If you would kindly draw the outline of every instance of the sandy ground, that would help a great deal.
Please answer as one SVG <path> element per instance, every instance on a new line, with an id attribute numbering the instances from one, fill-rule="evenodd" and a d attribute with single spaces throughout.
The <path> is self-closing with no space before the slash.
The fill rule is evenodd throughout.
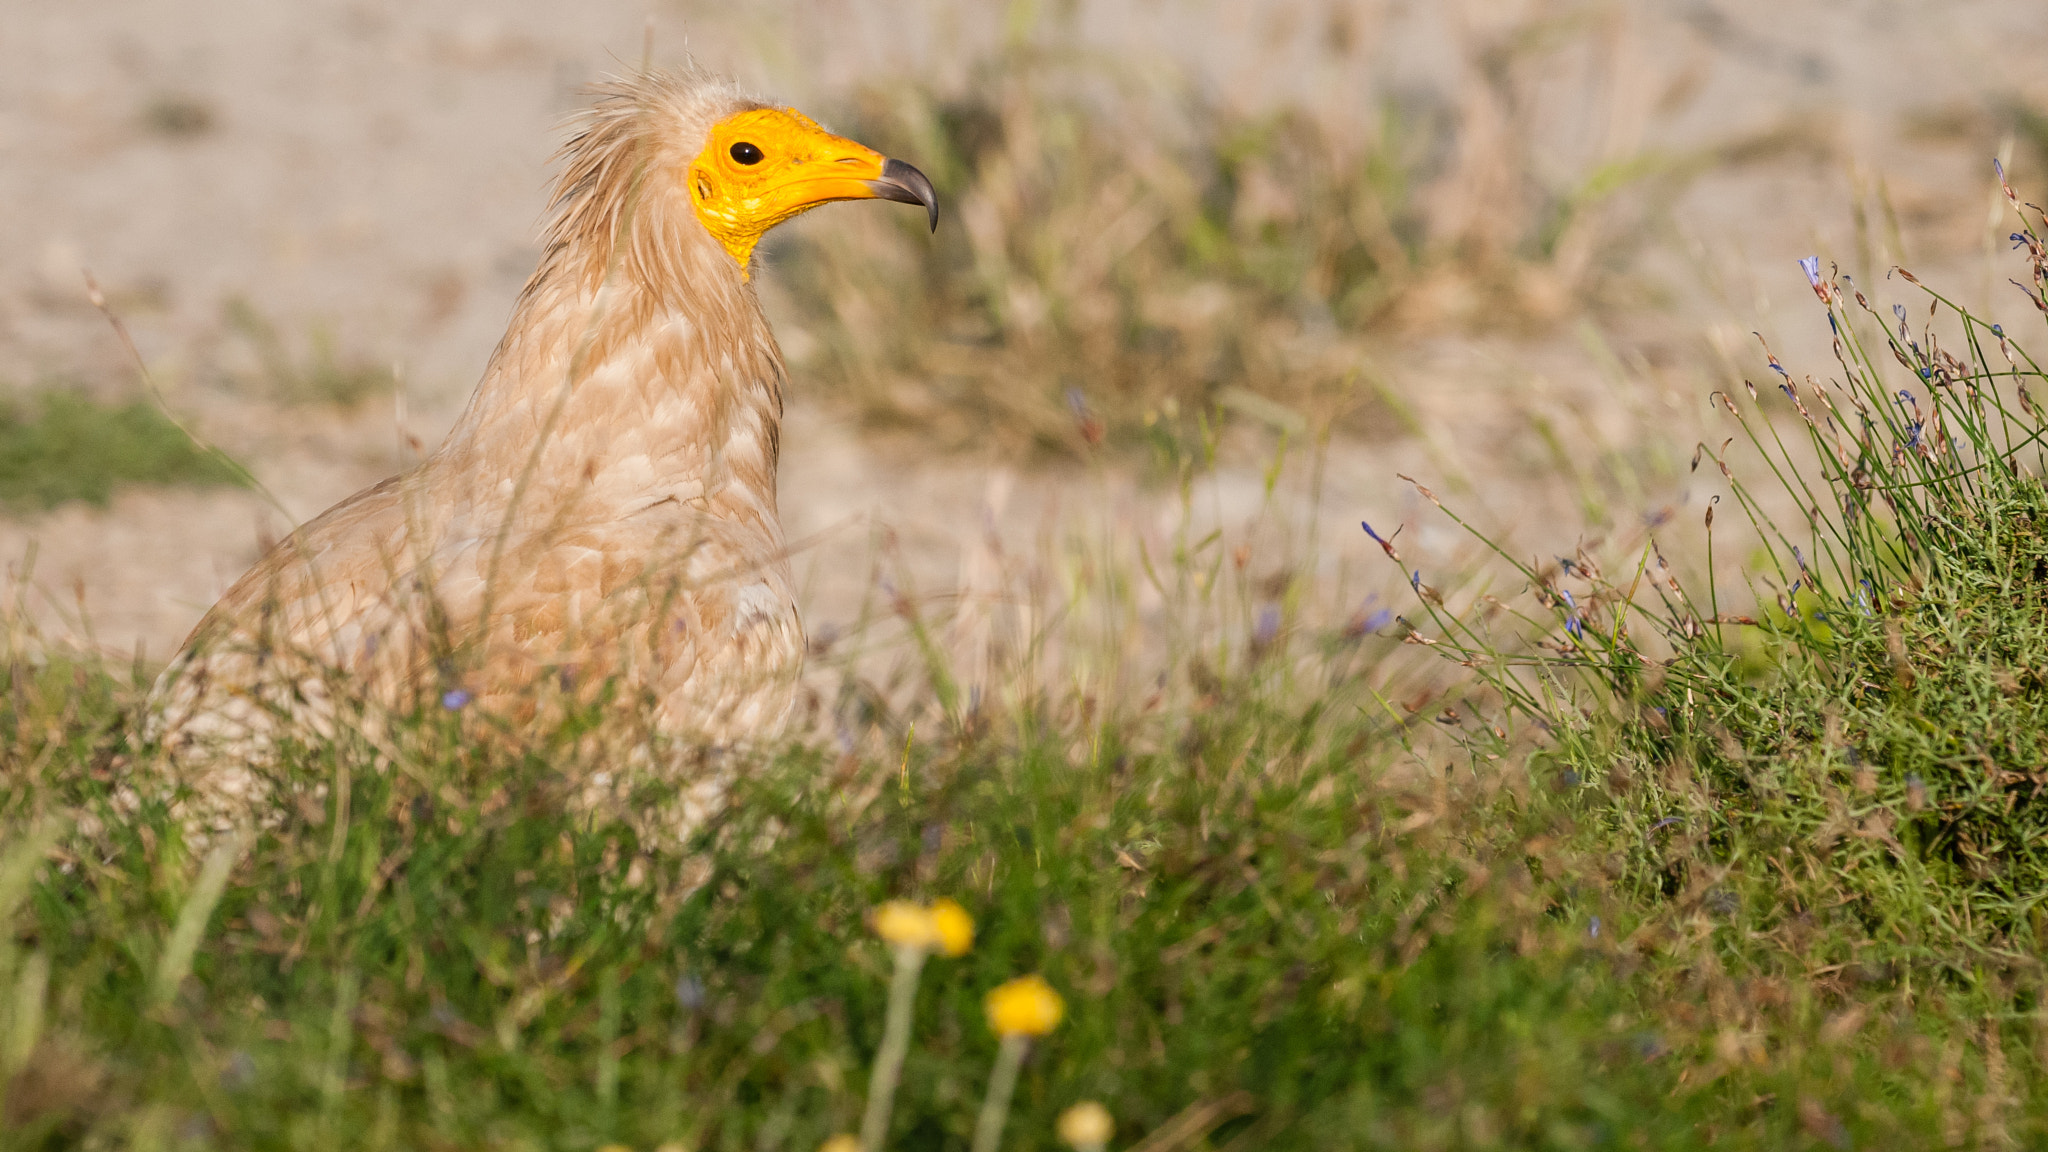
<path id="1" fill-rule="evenodd" d="M 705 4 L 188 0 L 177 6 L 113 0 L 99 4 L 0 4 L 0 383 L 128 395 L 139 387 L 123 349 L 85 299 L 81 268 L 100 277 L 173 405 L 256 471 L 283 507 L 247 493 L 128 491 L 106 511 L 76 506 L 0 522 L 0 556 L 34 563 L 35 613 L 51 631 L 161 658 L 267 539 L 400 466 L 408 439 L 435 440 L 476 378 L 532 261 L 548 157 L 583 82 L 632 66 L 650 40 L 657 63 L 683 53 L 810 107 L 827 107 L 853 85 L 911 73 L 957 79 L 975 47 L 1002 35 L 1002 9 L 937 1 Z M 1758 366 L 1749 332 L 1764 331 L 1788 362 L 1822 368 L 1820 321 L 1793 261 L 1817 251 L 1865 275 L 1852 204 L 1885 192 L 1898 224 L 1873 226 L 1874 244 L 1958 285 L 1965 300 L 2000 300 L 1988 165 L 2010 107 L 2048 108 L 2048 7 L 2035 0 L 1695 0 L 1582 6 L 1584 48 L 1559 55 L 1530 148 L 1537 173 L 1557 182 L 1620 155 L 1686 156 L 1751 141 L 1645 219 L 1627 300 L 1525 337 L 1430 331 L 1382 342 L 1373 366 L 1417 413 L 1417 428 L 1333 446 L 1315 505 L 1304 468 L 1289 472 L 1286 518 L 1345 542 L 1326 557 L 1331 571 L 1367 560 L 1354 523 L 1415 519 L 1418 504 L 1394 473 L 1430 478 L 1529 539 L 1568 544 L 1594 490 L 1645 507 L 1686 498 L 1683 468 L 1709 389 Z M 801 554 L 813 626 L 843 618 L 859 599 L 884 537 L 921 590 L 944 589 L 972 568 L 989 525 L 1021 547 L 1090 525 L 1161 538 L 1179 518 L 1178 498 L 1132 470 L 1004 471 L 972 457 L 932 457 L 913 442 L 862 440 L 800 378 L 785 439 L 784 513 Z M 1337 109 L 1394 90 L 1455 105 L 1467 67 L 1454 46 L 1517 7 L 1424 2 L 1092 0 L 1080 8 L 1083 32 L 1100 46 L 1191 76 L 1221 101 L 1256 108 L 1291 98 Z M 223 320 L 229 301 L 246 300 L 299 350 L 323 339 L 349 359 L 398 366 L 403 390 L 350 415 L 269 404 L 232 384 L 255 373 L 254 352 Z M 1239 524 L 1261 509 L 1267 439 L 1252 429 L 1199 502 L 1204 515 Z M 1616 455 L 1636 461 L 1636 483 L 1574 482 L 1573 472 Z M 1408 538 L 1421 562 L 1447 560 L 1456 542 L 1438 529 Z M 1358 41 L 1347 64 L 1332 64 L 1322 45 L 1337 35 Z M 795 226 L 831 228 L 834 208 Z"/>

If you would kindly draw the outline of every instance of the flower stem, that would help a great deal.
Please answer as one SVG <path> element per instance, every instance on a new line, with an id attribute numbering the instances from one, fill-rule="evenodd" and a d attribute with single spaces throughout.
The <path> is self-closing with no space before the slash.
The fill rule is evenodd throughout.
<path id="1" fill-rule="evenodd" d="M 860 1140 L 861 1152 L 880 1152 L 887 1135 L 895 1092 L 910 1042 L 917 985 L 926 953 L 923 948 L 905 946 L 894 949 L 895 967 L 889 995 L 884 1036 L 872 1071 Z"/>
<path id="2" fill-rule="evenodd" d="M 971 1152 L 997 1152 L 1002 1132 L 1023 1060 L 1031 1040 L 1026 1034 L 1014 1033 L 1003 1037 L 986 1096 L 978 1119 Z"/>

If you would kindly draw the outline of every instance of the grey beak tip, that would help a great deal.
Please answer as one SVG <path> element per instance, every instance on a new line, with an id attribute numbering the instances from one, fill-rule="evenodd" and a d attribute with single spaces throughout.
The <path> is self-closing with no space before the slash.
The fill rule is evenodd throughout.
<path id="1" fill-rule="evenodd" d="M 938 200 L 936 192 L 928 178 L 912 165 L 893 158 L 885 161 L 881 180 L 874 183 L 883 197 L 901 202 L 921 204 L 927 209 L 929 228 L 935 233 L 939 216 Z"/>

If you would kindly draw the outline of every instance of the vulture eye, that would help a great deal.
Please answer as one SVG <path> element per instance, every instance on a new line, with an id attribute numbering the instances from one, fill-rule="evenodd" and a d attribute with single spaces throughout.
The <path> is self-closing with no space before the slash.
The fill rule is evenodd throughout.
<path id="1" fill-rule="evenodd" d="M 743 165 L 751 165 L 759 163 L 763 158 L 763 154 L 760 148 L 749 142 L 734 143 L 730 149 L 730 154 L 735 161 Z"/>

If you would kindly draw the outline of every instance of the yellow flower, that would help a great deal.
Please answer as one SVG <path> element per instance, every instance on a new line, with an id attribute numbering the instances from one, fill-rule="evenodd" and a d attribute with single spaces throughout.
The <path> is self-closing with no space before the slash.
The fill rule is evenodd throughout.
<path id="1" fill-rule="evenodd" d="M 973 945 L 975 926 L 972 918 L 957 902 L 941 897 L 927 908 L 938 950 L 945 956 L 958 957 L 968 952 Z"/>
<path id="2" fill-rule="evenodd" d="M 1092 1101 L 1084 1101 L 1065 1110 L 1057 1119 L 1056 1130 L 1061 1140 L 1078 1149 L 1100 1149 L 1106 1145 L 1114 1133 L 1114 1119 L 1102 1104 Z"/>
<path id="3" fill-rule="evenodd" d="M 922 949 L 930 948 L 938 941 L 932 915 L 924 909 L 906 901 L 889 901 L 877 907 L 873 914 L 873 928 L 879 936 L 892 945 Z"/>
<path id="4" fill-rule="evenodd" d="M 1064 1003 L 1058 993 L 1041 977 L 1034 974 L 1009 981 L 990 992 L 984 1002 L 992 1030 L 1003 1036 L 1043 1036 L 1055 1028 L 1063 1017 Z"/>
<path id="5" fill-rule="evenodd" d="M 858 1138 L 850 1134 L 841 1133 L 831 1137 L 820 1146 L 818 1152 L 860 1152 L 861 1146 Z"/>

